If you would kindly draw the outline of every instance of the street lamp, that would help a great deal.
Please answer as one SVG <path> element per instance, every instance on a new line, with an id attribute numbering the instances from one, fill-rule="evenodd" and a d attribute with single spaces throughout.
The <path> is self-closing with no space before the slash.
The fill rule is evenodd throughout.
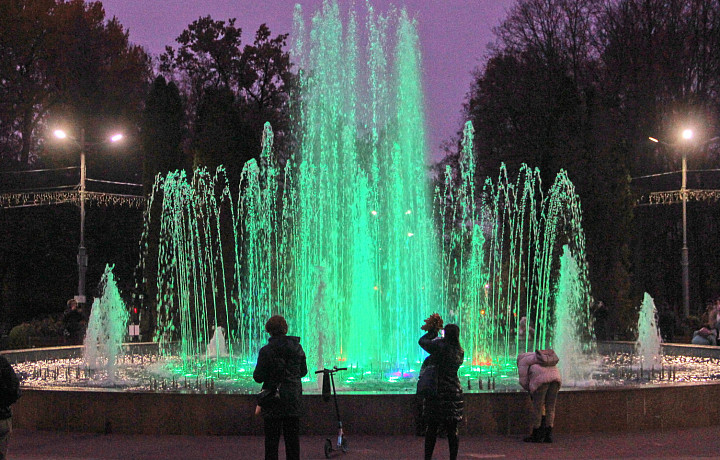
<path id="1" fill-rule="evenodd" d="M 682 235 L 683 243 L 681 251 L 682 282 L 683 290 L 683 307 L 684 317 L 686 318 L 690 315 L 689 302 L 689 258 L 687 242 L 687 166 L 686 159 L 690 141 L 694 138 L 694 133 L 692 129 L 686 128 L 681 132 L 681 137 L 684 144 L 668 144 L 650 136 L 648 139 L 656 143 L 661 143 L 680 150 L 682 162 L 681 169 L 681 187 L 680 191 L 682 202 Z"/>
<path id="2" fill-rule="evenodd" d="M 687 146 L 681 146 L 682 162 L 681 185 L 682 207 L 682 211 L 683 245 L 681 251 L 682 281 L 683 283 L 683 305 L 685 318 L 688 318 L 690 313 L 689 306 L 689 259 L 687 243 L 687 165 L 686 161 L 687 155 Z M 693 131 L 689 129 L 685 129 L 682 133 L 682 139 L 688 142 L 693 138 Z"/>
<path id="3" fill-rule="evenodd" d="M 85 213 L 86 191 L 86 162 L 85 153 L 87 148 L 96 145 L 105 144 L 109 142 L 113 143 L 122 140 L 123 135 L 118 133 L 113 135 L 106 141 L 95 143 L 87 143 L 85 139 L 85 130 L 81 127 L 79 139 L 71 137 L 64 131 L 59 129 L 54 131 L 54 135 L 59 139 L 63 140 L 68 139 L 72 141 L 79 147 L 80 153 L 80 223 L 80 239 L 77 258 L 78 268 L 78 294 L 75 299 L 78 304 L 86 304 L 85 286 L 86 276 L 88 262 L 87 251 L 85 245 Z"/>

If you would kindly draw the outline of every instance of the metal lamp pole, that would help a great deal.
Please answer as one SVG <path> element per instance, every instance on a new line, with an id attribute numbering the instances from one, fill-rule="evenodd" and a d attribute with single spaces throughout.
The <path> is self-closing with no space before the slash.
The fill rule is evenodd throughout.
<path id="1" fill-rule="evenodd" d="M 78 304 L 85 304 L 86 300 L 85 289 L 86 275 L 88 264 L 88 257 L 85 245 L 85 213 L 86 191 L 86 162 L 85 151 L 86 147 L 85 140 L 85 129 L 81 128 L 79 144 L 80 144 L 80 159 L 81 163 L 80 170 L 80 240 L 77 258 L 78 268 L 78 295 L 76 299 Z"/>
<path id="2" fill-rule="evenodd" d="M 77 258 L 78 270 L 78 293 L 75 299 L 78 304 L 86 304 L 86 275 L 88 264 L 88 259 L 87 250 L 85 246 L 85 219 L 86 213 L 85 208 L 87 196 L 86 189 L 86 182 L 87 178 L 86 169 L 86 150 L 90 144 L 86 143 L 85 136 L 85 128 L 80 128 L 80 138 L 76 139 L 68 136 L 66 132 L 60 129 L 54 131 L 55 136 L 60 139 L 64 139 L 68 138 L 78 145 L 80 152 L 80 188 L 79 192 L 80 200 L 80 239 Z M 123 134 L 117 133 L 105 141 L 97 144 L 103 144 L 107 142 L 118 142 L 123 138 Z"/>
<path id="3" fill-rule="evenodd" d="M 686 163 L 687 151 L 686 147 L 681 147 L 682 161 L 682 175 L 681 184 L 682 206 L 682 219 L 683 245 L 681 251 L 682 280 L 683 286 L 683 306 L 685 319 L 689 316 L 690 312 L 689 305 L 689 259 L 687 241 L 687 186 L 686 181 L 687 167 Z"/>
<path id="4" fill-rule="evenodd" d="M 687 162 L 687 152 L 688 146 L 677 143 L 672 144 L 665 142 L 653 137 L 648 137 L 652 142 L 659 143 L 680 151 L 682 164 L 681 171 L 681 186 L 680 191 L 682 202 L 682 233 L 683 243 L 681 251 L 682 282 L 683 296 L 683 312 L 686 319 L 689 315 L 689 257 L 687 243 Z M 687 129 L 682 132 L 682 137 L 687 143 L 693 137 L 693 133 L 691 129 Z"/>
<path id="5" fill-rule="evenodd" d="M 682 202 L 682 234 L 683 243 L 681 251 L 682 280 L 683 298 L 683 312 L 686 319 L 690 314 L 689 277 L 689 258 L 687 242 L 687 202 L 688 198 L 687 179 L 687 157 L 688 149 L 698 149 L 716 141 L 720 140 L 720 135 L 698 144 L 691 144 L 691 140 L 694 135 L 692 129 L 685 129 L 682 133 L 683 142 L 670 144 L 657 139 L 653 137 L 648 137 L 651 141 L 665 145 L 676 150 L 680 150 L 682 164 L 681 171 L 681 187 L 680 191 Z"/>

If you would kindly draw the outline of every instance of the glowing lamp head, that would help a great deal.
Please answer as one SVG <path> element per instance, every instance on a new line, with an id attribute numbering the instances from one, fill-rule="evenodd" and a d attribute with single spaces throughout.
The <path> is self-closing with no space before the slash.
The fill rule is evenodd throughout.
<path id="1" fill-rule="evenodd" d="M 62 130 L 58 130 L 60 129 L 54 131 L 55 138 L 56 137 L 60 139 L 64 139 L 67 138 L 67 134 Z"/>
<path id="2" fill-rule="evenodd" d="M 682 138 L 685 140 L 689 140 L 693 138 L 693 131 L 690 129 L 684 129 L 682 133 Z"/>
<path id="3" fill-rule="evenodd" d="M 118 142 L 122 140 L 124 136 L 120 133 L 119 133 L 111 136 L 110 139 L 111 142 Z"/>

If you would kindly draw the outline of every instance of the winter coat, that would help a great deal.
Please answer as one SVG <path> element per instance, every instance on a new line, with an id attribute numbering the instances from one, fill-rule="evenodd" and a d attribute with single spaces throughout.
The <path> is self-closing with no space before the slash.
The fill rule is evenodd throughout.
<path id="1" fill-rule="evenodd" d="M 433 397 L 427 397 L 424 404 L 423 415 L 426 421 L 440 423 L 447 421 L 462 421 L 464 405 L 462 386 L 457 374 L 459 367 L 463 364 L 464 356 L 464 351 L 459 345 L 448 342 L 443 338 L 438 338 L 437 332 L 429 332 L 419 339 L 419 345 L 430 354 L 423 365 L 434 364 L 438 366 L 438 375 L 437 395 Z"/>
<path id="2" fill-rule="evenodd" d="M 268 418 L 299 417 L 303 411 L 301 402 L 302 388 L 301 378 L 307 374 L 306 356 L 300 342 L 300 337 L 282 335 L 270 337 L 267 345 L 260 349 L 256 366 L 253 375 L 254 380 L 259 383 L 263 383 L 262 389 L 274 388 L 280 382 L 280 402 L 276 405 L 267 408 L 263 407 L 262 412 L 263 417 Z"/>
<path id="3" fill-rule="evenodd" d="M 561 375 L 556 365 L 559 360 L 557 356 L 553 350 L 540 350 L 533 352 L 522 353 L 518 355 L 517 360 L 519 379 L 520 385 L 527 391 L 534 392 L 544 384 L 554 382 L 562 383 Z"/>
<path id="4" fill-rule="evenodd" d="M 84 327 L 83 323 L 85 319 L 81 311 L 77 309 L 71 309 L 66 311 L 63 315 L 62 321 L 64 326 L 64 332 L 70 344 L 82 344 L 83 339 Z"/>
<path id="5" fill-rule="evenodd" d="M 4 356 L 0 355 L 0 420 L 10 419 L 12 415 L 10 407 L 20 396 L 19 380 L 12 366 Z"/>

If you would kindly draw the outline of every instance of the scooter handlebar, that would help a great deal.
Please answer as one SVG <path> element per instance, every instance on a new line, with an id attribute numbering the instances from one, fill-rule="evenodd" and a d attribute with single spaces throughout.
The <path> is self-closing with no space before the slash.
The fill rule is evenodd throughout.
<path id="1" fill-rule="evenodd" d="M 315 374 L 324 373 L 333 373 L 339 371 L 347 370 L 347 367 L 343 368 L 339 368 L 335 367 L 332 369 L 325 369 L 316 371 Z"/>

